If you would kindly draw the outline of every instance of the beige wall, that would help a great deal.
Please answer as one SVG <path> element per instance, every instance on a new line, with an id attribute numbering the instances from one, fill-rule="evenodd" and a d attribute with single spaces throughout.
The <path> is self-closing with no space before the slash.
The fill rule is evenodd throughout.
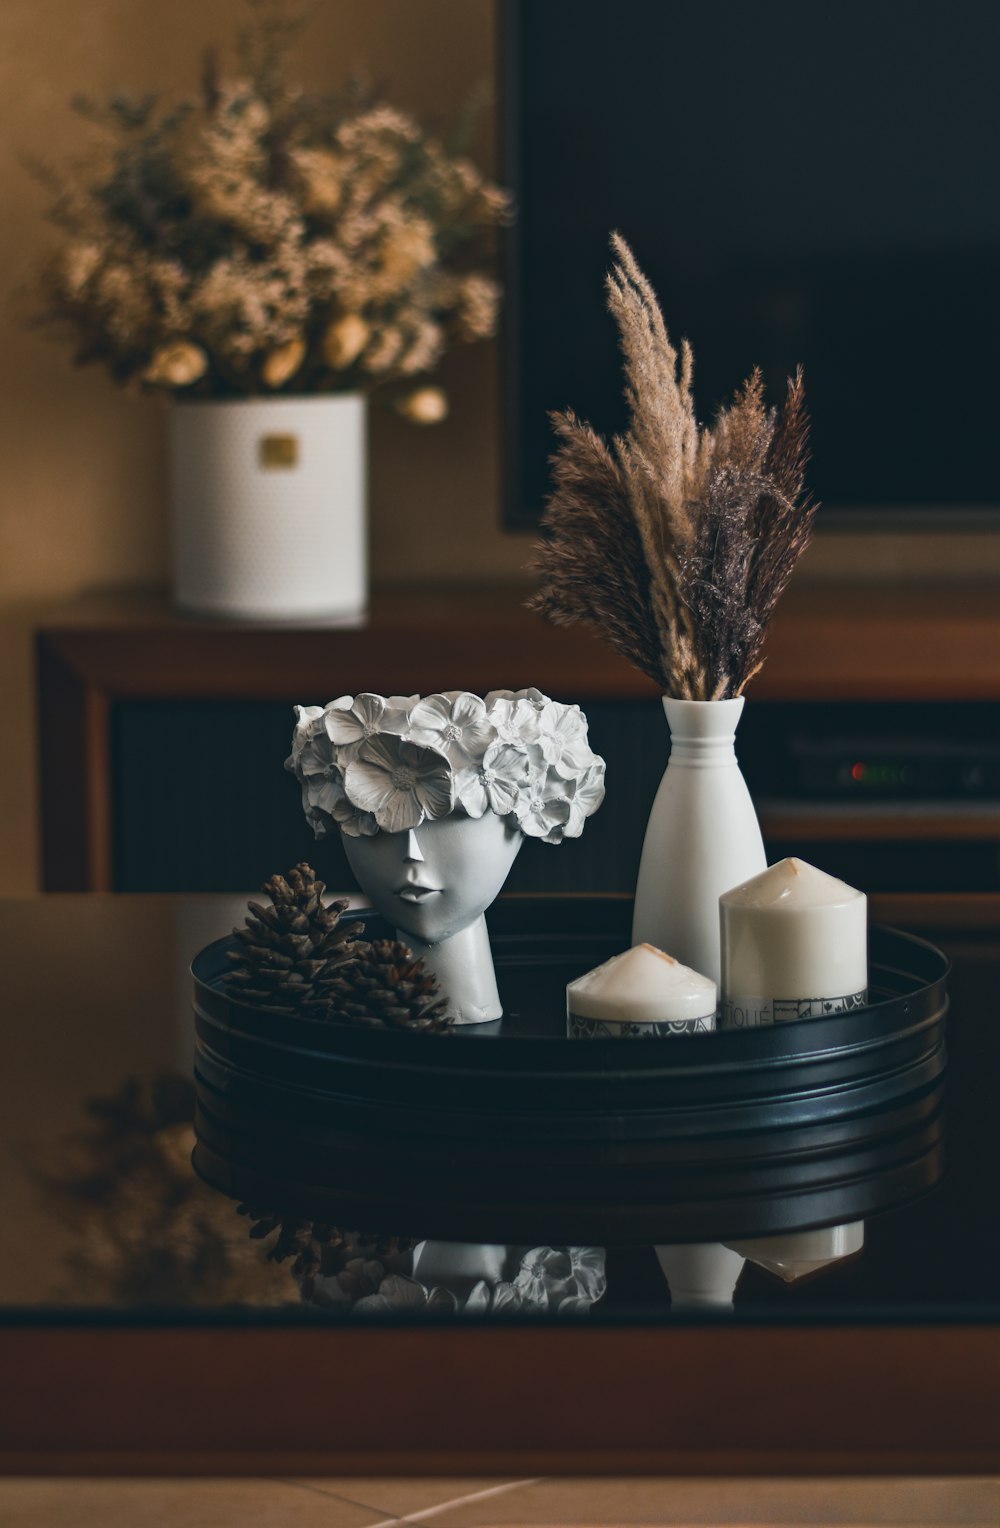
<path id="1" fill-rule="evenodd" d="M 0 796 L 0 895 L 32 888 L 36 882 L 37 851 L 31 630 L 42 610 L 90 586 L 160 581 L 165 577 L 164 417 L 157 401 L 124 396 L 98 371 L 73 372 L 62 349 L 20 326 L 23 297 L 11 294 L 51 235 L 39 216 L 43 196 L 16 161 L 23 151 L 61 161 L 74 152 L 80 125 L 66 108 L 73 91 L 104 93 L 117 86 L 174 91 L 191 86 L 203 47 L 230 35 L 246 10 L 242 0 L 22 0 L 4 0 L 0 8 L 0 282 L 5 298 L 0 349 Z M 504 536 L 497 527 L 495 352 L 482 346 L 450 357 L 444 370 L 454 409 L 445 428 L 421 431 L 386 413 L 375 416 L 372 433 L 372 555 L 375 576 L 476 574 L 496 578 L 516 571 L 525 559 L 525 540 Z M 428 119 L 447 117 L 494 68 L 492 0 L 326 0 L 298 51 L 301 77 L 310 84 L 339 81 L 360 63 L 398 103 Z"/>
<path id="2" fill-rule="evenodd" d="M 163 415 L 156 401 L 122 396 L 99 372 L 72 372 L 61 350 L 20 326 L 23 301 L 15 293 L 50 235 L 39 215 L 42 197 L 16 160 L 23 151 L 61 161 L 73 152 L 80 126 L 65 105 L 74 90 L 102 94 L 118 85 L 171 92 L 191 85 L 201 48 L 230 34 L 245 6 L 237 0 L 4 0 L 0 7 L 0 285 L 7 300 L 0 316 L 0 697 L 0 895 L 35 887 L 37 848 L 31 631 L 43 610 L 91 586 L 163 581 L 166 552 Z M 451 356 L 444 369 L 454 405 L 450 420 L 440 429 L 419 431 L 388 415 L 375 416 L 372 445 L 372 552 L 375 577 L 501 578 L 518 572 L 527 556 L 527 538 L 506 535 L 498 528 L 496 356 L 492 347 L 482 346 Z M 304 82 L 338 81 L 361 63 L 398 103 L 430 118 L 449 114 L 474 84 L 494 74 L 493 0 L 325 0 L 298 52 Z M 885 537 L 863 544 L 837 536 L 818 545 L 809 562 L 815 577 L 878 572 L 951 570 L 1000 573 L 1000 543 L 984 537 L 960 540 Z"/>

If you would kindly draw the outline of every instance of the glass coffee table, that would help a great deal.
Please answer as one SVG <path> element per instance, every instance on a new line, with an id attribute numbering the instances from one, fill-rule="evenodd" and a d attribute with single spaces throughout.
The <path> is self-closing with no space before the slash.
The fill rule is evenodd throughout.
<path id="1" fill-rule="evenodd" d="M 929 1140 L 921 1174 L 836 1227 L 747 1225 L 677 1235 L 676 1218 L 624 1232 L 622 1216 L 573 1215 L 588 1193 L 559 1140 L 538 1158 L 539 1193 L 530 1216 L 472 1205 L 456 1157 L 454 1200 L 440 1161 L 409 1209 L 355 1196 L 342 1217 L 327 1197 L 309 1214 L 308 1194 L 287 1206 L 226 1196 L 194 1173 L 192 956 L 242 919 L 242 898 L 56 896 L 0 904 L 0 944 L 8 989 L 3 1127 L 4 1255 L 0 1263 L 0 1353 L 4 1361 L 2 1461 L 7 1472 L 94 1471 L 517 1473 L 984 1474 L 1000 1469 L 1000 1240 L 997 979 L 1000 974 L 1000 919 L 992 908 L 963 919 L 944 906 L 941 931 L 921 925 L 953 958 L 942 1137 Z M 419 1147 L 396 1143 L 400 1181 L 421 1188 Z"/>

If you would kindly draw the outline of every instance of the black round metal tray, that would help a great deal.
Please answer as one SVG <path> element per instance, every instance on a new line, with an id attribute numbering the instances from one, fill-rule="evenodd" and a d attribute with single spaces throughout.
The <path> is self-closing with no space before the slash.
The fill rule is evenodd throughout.
<path id="1" fill-rule="evenodd" d="M 857 1219 L 926 1190 L 940 1174 L 947 960 L 927 942 L 887 928 L 871 929 L 871 1004 L 853 1012 L 758 1029 L 647 1040 L 569 1040 L 565 1034 L 565 986 L 569 980 L 627 946 L 632 913 L 628 897 L 512 897 L 501 898 L 488 915 L 505 1019 L 439 1036 L 377 1031 L 268 1013 L 231 997 L 223 982 L 229 939 L 211 944 L 195 958 L 197 1171 L 216 1188 L 256 1204 L 372 1229 L 457 1240 L 618 1244 L 734 1239 Z M 376 916 L 365 913 L 371 935 L 387 933 Z"/>

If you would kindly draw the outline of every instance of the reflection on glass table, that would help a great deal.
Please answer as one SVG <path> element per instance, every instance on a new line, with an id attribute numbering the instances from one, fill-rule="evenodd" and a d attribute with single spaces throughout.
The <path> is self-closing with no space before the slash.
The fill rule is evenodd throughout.
<path id="1" fill-rule="evenodd" d="M 193 1315 L 230 1321 L 533 1320 L 599 1323 L 723 1319 L 731 1323 L 997 1320 L 1000 1216 L 987 1184 L 1000 1156 L 1000 1116 L 992 1104 L 1000 1058 L 1000 1028 L 993 1019 L 1000 947 L 953 938 L 945 1176 L 921 1196 L 835 1228 L 790 1226 L 788 1235 L 678 1244 L 669 1233 L 572 1245 L 557 1233 L 512 1240 L 509 1216 L 495 1241 L 448 1234 L 448 1205 L 440 1204 L 431 1239 L 417 1225 L 382 1224 L 357 1215 L 344 1226 L 305 1217 L 275 1218 L 276 1206 L 253 1204 L 241 1216 L 235 1203 L 198 1180 L 191 1168 L 192 1133 L 190 955 L 240 919 L 242 899 L 109 898 L 50 898 L 0 905 L 0 933 L 8 975 L 9 1055 L 3 1129 L 4 1255 L 0 1261 L 0 1305 L 7 1321 L 67 1311 L 173 1321 Z"/>

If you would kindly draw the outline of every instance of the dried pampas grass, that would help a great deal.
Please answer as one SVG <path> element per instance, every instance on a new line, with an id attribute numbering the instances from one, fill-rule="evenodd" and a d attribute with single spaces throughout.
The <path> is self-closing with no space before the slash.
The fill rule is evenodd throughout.
<path id="1" fill-rule="evenodd" d="M 616 260 L 607 282 L 609 308 L 620 330 L 630 427 L 610 445 L 571 412 L 552 415 L 559 444 L 553 460 L 553 481 L 535 564 L 541 584 L 529 605 L 557 624 L 588 623 L 672 698 L 708 700 L 737 697 L 760 666 L 770 616 L 810 536 L 817 507 L 803 491 L 808 452 L 808 423 L 801 370 L 791 380 L 781 409 L 766 407 L 761 374 L 756 370 L 711 428 L 697 424 L 691 389 L 694 357 L 686 340 L 677 351 L 671 342 L 654 292 L 620 234 L 611 238 Z"/>

